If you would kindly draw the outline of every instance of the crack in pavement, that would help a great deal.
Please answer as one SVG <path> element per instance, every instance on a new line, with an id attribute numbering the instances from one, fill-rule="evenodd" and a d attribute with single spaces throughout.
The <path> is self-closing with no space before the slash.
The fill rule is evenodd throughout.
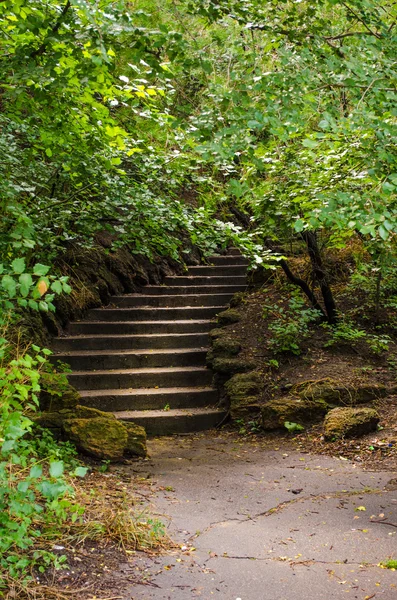
<path id="1" fill-rule="evenodd" d="M 339 498 L 347 498 L 367 494 L 386 494 L 387 490 L 364 488 L 359 490 L 332 492 L 315 495 L 306 496 L 285 501 L 265 511 L 256 514 L 252 516 L 248 515 L 240 519 L 236 517 L 225 519 L 211 523 L 203 530 L 192 535 L 186 540 L 190 541 L 196 539 L 200 536 L 210 531 L 214 528 L 220 525 L 226 524 L 230 522 L 245 523 L 248 521 L 254 521 L 258 518 L 262 517 L 266 517 L 277 514 L 286 508 L 299 503 L 303 503 L 309 500 L 315 501 Z M 172 518 L 168 518 L 172 521 Z"/>

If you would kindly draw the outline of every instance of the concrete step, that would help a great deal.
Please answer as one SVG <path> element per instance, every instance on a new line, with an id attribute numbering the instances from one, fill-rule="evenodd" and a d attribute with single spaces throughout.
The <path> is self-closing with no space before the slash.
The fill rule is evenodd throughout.
<path id="1" fill-rule="evenodd" d="M 224 309 L 224 305 L 201 307 L 183 307 L 165 308 L 161 307 L 155 308 L 138 307 L 134 308 L 99 308 L 88 311 L 88 319 L 98 321 L 158 321 L 182 320 L 181 319 L 204 320 L 214 318 L 218 313 Z"/>
<path id="2" fill-rule="evenodd" d="M 122 335 L 108 335 L 74 336 L 57 338 L 53 341 L 52 346 L 53 350 L 60 353 L 72 351 L 89 350 L 101 350 L 144 349 L 149 348 L 153 349 L 168 348 L 194 348 L 207 347 L 209 343 L 208 333 L 177 333 L 175 334 Z"/>
<path id="3" fill-rule="evenodd" d="M 118 350 L 76 351 L 60 354 L 54 354 L 51 358 L 52 362 L 56 363 L 59 361 L 69 364 L 72 369 L 76 372 L 81 370 L 88 371 L 123 369 L 134 369 L 162 367 L 195 366 L 200 366 L 204 364 L 207 351 L 207 348 L 183 349 L 168 349 L 124 350 Z"/>
<path id="4" fill-rule="evenodd" d="M 231 247 L 227 249 L 228 255 L 239 256 L 241 256 L 241 252 L 239 248 L 233 247 Z"/>
<path id="5" fill-rule="evenodd" d="M 228 285 L 247 286 L 247 275 L 225 276 L 203 276 L 199 275 L 195 276 L 191 275 L 183 275 L 181 276 L 167 276 L 164 281 L 165 284 L 169 286 L 190 286 L 188 285 L 197 286 L 223 286 Z"/>
<path id="6" fill-rule="evenodd" d="M 191 307 L 198 306 L 200 307 L 217 305 L 218 306 L 225 306 L 233 296 L 233 293 L 225 294 L 204 294 L 200 295 L 194 294 L 147 295 L 141 294 L 135 294 L 119 296 L 113 296 L 111 299 L 111 305 L 124 308 L 129 307 L 148 307 L 152 306 L 159 307 Z"/>
<path id="7" fill-rule="evenodd" d="M 250 260 L 241 255 L 214 255 L 206 258 L 206 262 L 212 265 L 243 265 L 248 266 Z"/>
<path id="8" fill-rule="evenodd" d="M 103 370 L 93 371 L 81 371 L 68 374 L 68 378 L 71 384 L 79 390 L 142 388 L 185 387 L 195 387 L 210 386 L 212 382 L 212 372 L 208 369 L 204 367 L 191 367 L 173 367 L 138 369 Z"/>
<path id="9" fill-rule="evenodd" d="M 82 334 L 87 335 L 91 334 L 98 335 L 143 334 L 194 333 L 198 333 L 208 332 L 214 325 L 210 319 L 201 319 L 197 320 L 184 320 L 162 321 L 115 321 L 111 322 L 101 321 L 84 321 L 74 322 L 69 325 L 69 334 L 76 335 Z"/>
<path id="10" fill-rule="evenodd" d="M 246 285 L 195 285 L 181 286 L 177 285 L 173 286 L 168 286 L 164 285 L 158 286 L 148 286 L 144 288 L 145 295 L 183 295 L 188 294 L 188 295 L 227 294 L 234 294 L 237 292 L 246 290 Z"/>
<path id="11" fill-rule="evenodd" d="M 91 390 L 81 391 L 82 403 L 86 406 L 109 412 L 132 410 L 157 410 L 198 407 L 214 405 L 218 402 L 218 390 L 212 387 L 180 388 L 172 388 L 146 389 L 145 388 L 139 389 Z"/>
<path id="12" fill-rule="evenodd" d="M 235 265 L 216 266 L 206 265 L 192 266 L 188 268 L 187 274 L 190 276 L 214 276 L 218 277 L 223 276 L 245 276 L 248 268 L 244 265 L 240 265 Z"/>
<path id="13" fill-rule="evenodd" d="M 178 409 L 167 411 L 128 411 L 116 412 L 115 415 L 118 419 L 125 421 L 132 421 L 144 427 L 149 436 L 156 436 L 176 434 L 207 430 L 215 427 L 225 420 L 227 414 L 224 410 L 205 408 L 196 408 L 194 409 Z"/>

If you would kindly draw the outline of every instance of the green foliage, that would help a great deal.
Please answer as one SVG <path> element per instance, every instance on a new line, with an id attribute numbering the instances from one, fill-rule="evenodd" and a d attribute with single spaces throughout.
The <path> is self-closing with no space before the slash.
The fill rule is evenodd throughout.
<path id="1" fill-rule="evenodd" d="M 73 488 L 66 482 L 65 469 L 69 470 L 69 476 L 83 477 L 87 470 L 80 466 L 75 458 L 75 451 L 70 444 L 56 444 L 49 433 L 35 431 L 32 417 L 38 408 L 43 373 L 48 381 L 61 380 L 63 376 L 55 373 L 47 359 L 52 351 L 33 345 L 22 348 L 18 334 L 14 343 L 9 340 L 10 325 L 17 329 L 19 318 L 28 310 L 46 311 L 55 310 L 52 301 L 57 294 L 71 292 L 66 277 L 57 278 L 49 274 L 50 267 L 37 263 L 28 271 L 25 258 L 14 258 L 8 266 L 0 265 L 0 487 L 0 587 L 6 572 L 12 577 L 26 577 L 34 567 L 43 572 L 50 564 L 59 569 L 66 560 L 45 549 L 41 541 L 51 530 L 53 535 L 59 525 L 67 519 L 74 521 L 82 514 L 82 509 L 73 500 Z"/>
<path id="2" fill-rule="evenodd" d="M 319 319 L 320 315 L 319 311 L 307 307 L 305 301 L 297 290 L 293 289 L 286 307 L 276 303 L 272 305 L 264 304 L 263 318 L 267 319 L 272 317 L 269 323 L 268 328 L 272 335 L 268 345 L 270 350 L 275 353 L 292 353 L 298 355 L 301 353 L 301 341 L 308 337 L 310 333 L 309 325 Z"/>
<path id="3" fill-rule="evenodd" d="M 0 356 L 0 385 L 1 407 L 0 432 L 0 586 L 2 579 L 1 572 L 7 572 L 13 577 L 27 576 L 33 566 L 42 571 L 51 564 L 58 568 L 65 562 L 65 557 L 60 557 L 46 550 L 39 541 L 52 531 L 52 536 L 59 525 L 68 518 L 75 522 L 84 510 L 73 501 L 73 489 L 66 481 L 65 468 L 74 476 L 83 477 L 88 469 L 79 466 L 75 456 L 75 451 L 70 444 L 55 443 L 49 432 L 37 433 L 32 437 L 34 424 L 30 417 L 37 409 L 40 386 L 40 373 L 49 353 L 36 347 L 24 352 L 11 360 L 3 343 L 3 350 Z"/>
<path id="4" fill-rule="evenodd" d="M 323 326 L 328 329 L 332 337 L 324 344 L 325 347 L 329 347 L 339 343 L 346 343 L 353 344 L 358 341 L 366 338 L 367 334 L 365 330 L 357 328 L 350 319 L 342 319 L 336 326 L 332 327 L 325 325 Z"/>
<path id="5" fill-rule="evenodd" d="M 342 321 L 341 319 L 336 326 L 331 326 L 324 324 L 323 327 L 327 329 L 331 335 L 330 339 L 324 344 L 324 347 L 330 347 L 341 343 L 354 345 L 357 341 L 365 341 L 372 353 L 379 355 L 389 350 L 389 346 L 392 341 L 391 337 L 386 334 L 372 334 L 363 329 L 358 328 L 349 318 L 344 317 Z"/>
<path id="6" fill-rule="evenodd" d="M 17 306 L 23 309 L 28 309 L 45 312 L 50 311 L 55 312 L 55 307 L 53 301 L 56 295 L 63 293 L 70 293 L 71 287 L 69 286 L 67 277 L 62 277 L 58 278 L 48 274 L 50 267 L 39 263 L 35 264 L 30 272 L 26 267 L 26 262 L 24 258 L 15 258 L 8 267 L 0 263 L 0 325 L 5 314 L 10 312 Z"/>

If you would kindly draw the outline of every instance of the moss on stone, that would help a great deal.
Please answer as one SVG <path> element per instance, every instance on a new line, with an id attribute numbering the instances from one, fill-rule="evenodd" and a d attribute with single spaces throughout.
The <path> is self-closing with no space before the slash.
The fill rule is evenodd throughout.
<path id="1" fill-rule="evenodd" d="M 384 397 L 387 393 L 387 387 L 381 384 L 367 384 L 367 383 L 356 385 L 349 384 L 343 385 L 340 381 L 329 378 L 312 382 L 305 382 L 295 387 L 301 397 L 313 400 L 322 399 L 331 406 L 346 406 L 365 403 L 369 402 L 377 398 Z"/>
<path id="2" fill-rule="evenodd" d="M 128 444 L 128 435 L 127 428 L 121 423 L 115 419 L 99 417 L 85 419 L 83 418 L 66 419 L 63 423 L 63 429 L 69 439 L 74 442 L 79 450 L 96 458 L 114 461 L 120 460 L 123 456 Z"/>
<path id="3" fill-rule="evenodd" d="M 232 375 L 236 373 L 241 373 L 245 372 L 250 371 L 255 368 L 256 364 L 251 361 L 246 360 L 237 358 L 230 358 L 216 357 L 212 362 L 212 368 L 215 373 L 226 375 Z"/>
<path id="4" fill-rule="evenodd" d="M 239 341 L 228 338 L 223 336 L 215 340 L 212 347 L 207 354 L 207 365 L 212 366 L 214 359 L 218 357 L 231 358 L 235 356 L 239 353 L 241 349 L 241 345 Z"/>
<path id="5" fill-rule="evenodd" d="M 303 398 L 299 398 L 287 396 L 277 399 L 271 401 L 262 406 L 261 410 L 262 420 L 262 427 L 268 430 L 272 430 L 284 427 L 286 421 L 297 423 L 301 425 L 305 425 L 309 422 L 317 421 L 327 412 L 328 408 L 327 403 L 321 399 L 314 400 Z"/>
<path id="6" fill-rule="evenodd" d="M 241 320 L 241 316 L 239 312 L 236 310 L 231 308 L 221 312 L 217 315 L 217 320 L 219 325 L 222 326 L 226 326 L 235 323 L 239 322 Z"/>
<path id="7" fill-rule="evenodd" d="M 259 396 L 247 396 L 239 400 L 235 399 L 236 398 L 231 399 L 229 408 L 231 419 L 238 419 L 248 417 L 259 413 L 262 407 Z"/>
<path id="8" fill-rule="evenodd" d="M 225 388 L 228 395 L 231 400 L 241 400 L 247 396 L 252 396 L 257 395 L 260 393 L 262 385 L 262 378 L 260 374 L 254 371 L 246 373 L 239 373 L 234 375 L 230 380 L 225 383 Z"/>
<path id="9" fill-rule="evenodd" d="M 146 438 L 147 440 L 146 432 L 144 428 L 132 422 L 125 422 L 124 420 L 123 424 L 126 428 L 128 436 L 126 449 L 125 450 L 125 454 L 133 456 L 147 457 L 147 453 Z"/>
<path id="10" fill-rule="evenodd" d="M 236 292 L 233 296 L 230 302 L 230 306 L 233 308 L 235 308 L 241 305 L 243 302 L 245 298 L 245 293 L 243 292 Z"/>
<path id="11" fill-rule="evenodd" d="M 344 437 L 351 437 L 360 436 L 375 430 L 379 422 L 379 416 L 376 410 L 369 408 L 362 407 L 362 408 L 340 407 L 332 410 L 327 414 L 324 423 L 324 429 L 325 439 L 329 440 Z"/>
<path id="12" fill-rule="evenodd" d="M 216 329 L 212 329 L 209 333 L 209 335 L 212 340 L 216 340 L 217 339 L 225 336 L 229 333 L 225 330 L 221 328 L 214 328 Z"/>
<path id="13" fill-rule="evenodd" d="M 241 350 L 241 344 L 238 340 L 227 338 L 217 338 L 213 343 L 212 349 L 214 353 L 219 356 L 232 357 L 237 355 Z"/>

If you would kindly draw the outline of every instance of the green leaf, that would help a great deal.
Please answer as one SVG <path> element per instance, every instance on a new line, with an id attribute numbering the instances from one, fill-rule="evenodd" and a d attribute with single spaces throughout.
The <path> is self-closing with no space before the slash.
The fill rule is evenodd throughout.
<path id="1" fill-rule="evenodd" d="M 55 461 L 51 463 L 50 464 L 49 472 L 51 477 L 57 478 L 62 476 L 64 472 L 64 465 L 63 461 Z"/>
<path id="2" fill-rule="evenodd" d="M 17 258 L 12 261 L 11 266 L 12 269 L 15 274 L 20 274 L 24 272 L 26 267 L 25 259 L 23 258 Z"/>
<path id="3" fill-rule="evenodd" d="M 39 309 L 38 304 L 35 300 L 31 299 L 29 299 L 28 302 L 29 308 L 31 308 L 33 310 L 38 311 Z"/>
<path id="4" fill-rule="evenodd" d="M 41 477 L 43 473 L 43 469 L 41 465 L 34 465 L 30 470 L 30 475 L 28 475 L 32 478 L 36 478 L 36 479 Z"/>
<path id="5" fill-rule="evenodd" d="M 14 298 L 16 294 L 16 283 L 14 279 L 9 275 L 4 275 L 1 281 L 1 284 L 3 288 L 7 293 L 9 297 L 10 298 Z"/>
<path id="6" fill-rule="evenodd" d="M 87 473 L 89 469 L 87 467 L 83 467 L 79 466 L 80 467 L 76 467 L 76 468 L 71 474 L 77 477 L 84 477 Z"/>
<path id="7" fill-rule="evenodd" d="M 63 289 L 62 283 L 58 280 L 54 281 L 53 281 L 51 285 L 51 288 L 55 293 L 60 294 L 62 293 Z M 47 298 L 48 300 L 48 297 Z"/>
<path id="8" fill-rule="evenodd" d="M 302 145 L 307 148 L 312 149 L 316 148 L 319 144 L 317 141 L 307 138 L 302 141 Z"/>
<path id="9" fill-rule="evenodd" d="M 24 273 L 19 276 L 20 289 L 20 294 L 24 297 L 28 296 L 31 286 L 33 285 L 33 281 L 32 276 L 28 273 Z"/>
<path id="10" fill-rule="evenodd" d="M 387 240 L 389 236 L 389 233 L 386 228 L 382 225 L 380 225 L 378 231 L 381 238 L 385 241 Z"/>
<path id="11" fill-rule="evenodd" d="M 49 272 L 50 268 L 51 267 L 38 263 L 33 267 L 33 273 L 38 276 L 44 276 Z"/>
<path id="12" fill-rule="evenodd" d="M 299 220 L 295 221 L 294 226 L 295 231 L 299 233 L 300 232 L 304 229 L 305 224 L 304 223 L 301 219 L 297 219 Z"/>

